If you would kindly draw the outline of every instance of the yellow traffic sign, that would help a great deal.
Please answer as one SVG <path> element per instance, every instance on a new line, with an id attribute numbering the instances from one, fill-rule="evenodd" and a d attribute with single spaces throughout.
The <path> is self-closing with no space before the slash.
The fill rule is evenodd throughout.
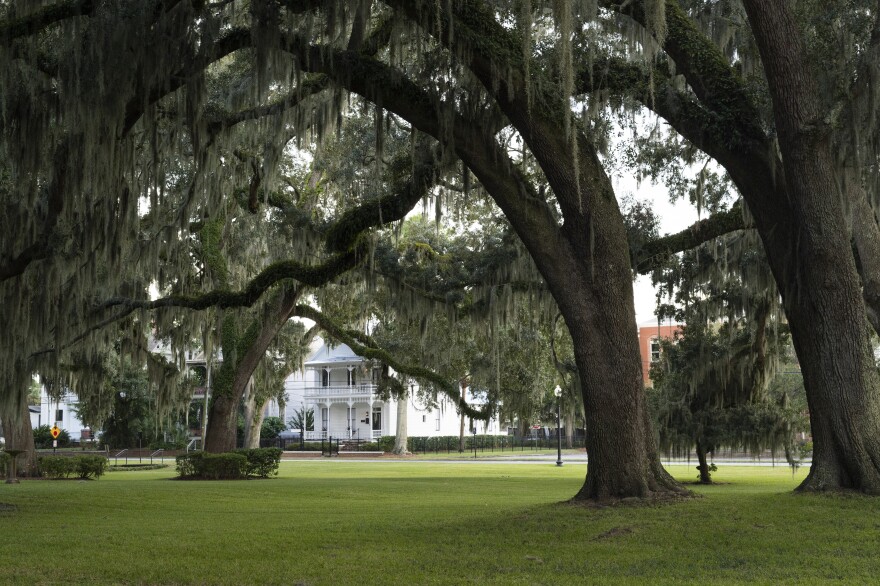
<path id="1" fill-rule="evenodd" d="M 51 429 L 51 434 L 53 438 L 53 439 L 57 439 L 60 434 L 60 430 L 57 426 L 53 426 Z"/>

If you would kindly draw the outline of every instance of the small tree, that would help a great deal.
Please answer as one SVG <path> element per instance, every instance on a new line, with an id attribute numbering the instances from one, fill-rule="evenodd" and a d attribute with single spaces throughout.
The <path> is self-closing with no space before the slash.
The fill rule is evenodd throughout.
<path id="1" fill-rule="evenodd" d="M 303 432 L 308 431 L 314 431 L 314 409 L 310 408 L 306 409 L 304 406 L 295 411 L 292 417 L 288 422 L 288 428 L 292 430 L 298 430 Z"/>
<path id="2" fill-rule="evenodd" d="M 280 432 L 286 429 L 283 419 L 279 417 L 266 417 L 263 421 L 261 427 L 261 439 L 271 440 L 277 438 Z"/>

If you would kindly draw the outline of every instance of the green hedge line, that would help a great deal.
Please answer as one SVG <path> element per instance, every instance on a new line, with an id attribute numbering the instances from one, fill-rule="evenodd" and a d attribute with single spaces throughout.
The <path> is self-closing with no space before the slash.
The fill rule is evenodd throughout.
<path id="1" fill-rule="evenodd" d="M 99 478 L 106 472 L 108 465 L 107 457 L 93 455 L 59 456 L 46 455 L 38 457 L 38 463 L 41 474 L 49 478 L 59 479 L 74 476 L 81 479 Z"/>
<path id="2" fill-rule="evenodd" d="M 473 450 L 475 445 L 478 450 L 500 450 L 527 448 L 539 448 L 556 447 L 555 439 L 542 438 L 538 440 L 507 435 L 478 435 L 466 434 L 464 438 L 465 442 L 465 451 Z M 411 452 L 428 452 L 455 451 L 459 450 L 459 435 L 430 437 L 422 436 L 411 436 L 407 438 L 407 449 Z M 386 452 L 391 452 L 394 447 L 396 436 L 383 436 L 378 443 L 379 449 Z"/>
<path id="3" fill-rule="evenodd" d="M 308 441 L 301 444 L 299 441 L 292 441 L 287 443 L 285 447 L 285 451 L 322 451 L 322 446 L 321 442 Z"/>
<path id="4" fill-rule="evenodd" d="M 282 450 L 278 448 L 260 448 L 256 449 L 242 449 L 231 452 L 216 454 L 197 452 L 177 456 L 176 461 L 178 475 L 182 478 L 217 480 L 236 480 L 251 477 L 265 478 L 277 474 Z"/>

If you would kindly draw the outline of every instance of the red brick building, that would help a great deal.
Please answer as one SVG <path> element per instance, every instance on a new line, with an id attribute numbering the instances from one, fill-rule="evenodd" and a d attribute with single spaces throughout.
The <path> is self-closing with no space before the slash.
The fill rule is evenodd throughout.
<path id="1" fill-rule="evenodd" d="M 660 351 L 659 339 L 671 339 L 676 332 L 680 332 L 681 328 L 680 324 L 669 323 L 659 324 L 656 321 L 643 323 L 639 327 L 639 345 L 642 364 L 643 379 L 647 387 L 652 385 L 649 375 L 651 363 L 659 359 Z"/>

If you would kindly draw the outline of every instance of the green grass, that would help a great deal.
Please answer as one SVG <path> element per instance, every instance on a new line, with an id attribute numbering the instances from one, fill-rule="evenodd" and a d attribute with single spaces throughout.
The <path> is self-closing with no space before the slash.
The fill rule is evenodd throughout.
<path id="1" fill-rule="evenodd" d="M 16 511 L 0 511 L 0 584 L 605 584 L 724 583 L 876 583 L 880 568 L 880 498 L 798 495 L 790 492 L 805 472 L 793 476 L 787 469 L 722 467 L 716 475 L 719 486 L 695 488 L 704 498 L 661 506 L 592 509 L 559 504 L 574 494 L 583 482 L 584 466 L 399 462 L 323 461 L 282 463 L 280 478 L 258 481 L 222 482 L 173 481 L 171 469 L 141 472 L 111 472 L 98 481 L 25 481 L 18 485 L 0 484 L 0 502 L 17 505 Z M 676 466 L 671 472 L 691 478 L 695 470 Z"/>

